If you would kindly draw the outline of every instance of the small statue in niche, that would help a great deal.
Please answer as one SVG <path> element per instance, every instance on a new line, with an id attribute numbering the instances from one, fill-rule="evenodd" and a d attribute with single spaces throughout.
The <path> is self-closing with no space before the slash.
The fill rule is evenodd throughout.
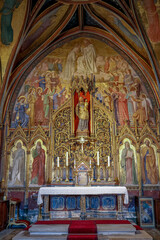
<path id="1" fill-rule="evenodd" d="M 78 126 L 76 134 L 78 135 L 76 136 L 88 136 L 89 134 L 88 124 L 89 120 L 89 118 L 88 103 L 87 99 L 83 100 L 85 99 L 81 96 L 79 97 L 79 101 L 77 105 L 76 106 L 76 115 L 78 116 L 79 120 Z"/>

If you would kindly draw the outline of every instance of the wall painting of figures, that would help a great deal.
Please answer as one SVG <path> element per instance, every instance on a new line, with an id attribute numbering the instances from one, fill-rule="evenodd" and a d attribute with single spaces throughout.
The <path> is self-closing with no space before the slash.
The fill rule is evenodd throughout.
<path id="1" fill-rule="evenodd" d="M 48 126 L 49 122 L 49 114 L 51 110 L 55 111 L 65 103 L 71 96 L 71 84 L 81 78 L 92 78 L 94 81 L 95 89 L 92 93 L 93 97 L 97 98 L 107 108 L 115 113 L 115 118 L 118 126 L 123 126 L 127 120 L 132 124 L 136 121 L 138 121 L 139 125 L 143 125 L 147 119 L 151 125 L 155 125 L 155 111 L 153 111 L 155 105 L 154 98 L 146 82 L 143 82 L 129 63 L 109 46 L 99 40 L 86 38 L 79 38 L 67 43 L 56 49 L 35 66 L 26 79 L 17 97 L 14 107 L 12 117 L 11 127 L 16 128 L 20 124 L 23 128 L 27 127 L 30 119 L 31 127 L 39 124 L 43 126 Z"/>

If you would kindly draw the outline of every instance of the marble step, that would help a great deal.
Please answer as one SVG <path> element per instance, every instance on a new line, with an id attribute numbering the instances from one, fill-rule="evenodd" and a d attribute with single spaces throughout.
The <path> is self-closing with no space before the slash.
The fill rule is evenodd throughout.
<path id="1" fill-rule="evenodd" d="M 45 235 L 47 236 L 41 235 L 32 235 L 32 237 L 28 231 L 21 231 L 21 232 L 16 235 L 16 236 L 11 239 L 14 240 L 67 240 L 67 238 L 68 234 L 58 235 Z"/>
<path id="2" fill-rule="evenodd" d="M 44 224 L 45 225 L 41 224 L 40 225 L 36 224 L 37 225 L 32 225 L 30 229 L 29 227 L 29 230 L 28 230 L 31 236 L 34 235 L 45 235 L 43 236 L 50 235 L 59 235 L 68 234 L 68 232 L 69 224 L 65 224 L 61 225 L 61 224 L 48 225 Z"/>
<path id="3" fill-rule="evenodd" d="M 97 232 L 98 234 L 107 235 L 135 235 L 136 231 L 136 228 L 131 224 L 97 224 Z"/>

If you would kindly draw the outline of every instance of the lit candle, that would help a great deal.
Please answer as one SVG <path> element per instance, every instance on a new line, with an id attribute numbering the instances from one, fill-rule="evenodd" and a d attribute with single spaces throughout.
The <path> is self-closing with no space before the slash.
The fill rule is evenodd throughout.
<path id="1" fill-rule="evenodd" d="M 108 165 L 110 168 L 110 156 L 108 156 Z"/>
<path id="2" fill-rule="evenodd" d="M 68 152 L 66 152 L 66 166 L 68 166 Z"/>
<path id="3" fill-rule="evenodd" d="M 97 151 L 97 164 L 99 167 L 99 151 Z"/>
<path id="4" fill-rule="evenodd" d="M 90 169 L 91 167 L 91 158 L 90 160 Z"/>
<path id="5" fill-rule="evenodd" d="M 76 168 L 76 160 L 74 160 L 74 168 Z"/>
<path id="6" fill-rule="evenodd" d="M 59 157 L 57 157 L 57 167 L 59 167 Z"/>

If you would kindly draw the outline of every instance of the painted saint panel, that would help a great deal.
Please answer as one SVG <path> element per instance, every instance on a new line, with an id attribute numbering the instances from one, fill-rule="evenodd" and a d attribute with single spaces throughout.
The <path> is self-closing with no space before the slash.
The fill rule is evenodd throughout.
<path id="1" fill-rule="evenodd" d="M 94 196 L 90 198 L 90 208 L 93 209 L 99 209 L 100 207 L 100 198 L 98 196 Z"/>
<path id="2" fill-rule="evenodd" d="M 70 210 L 76 209 L 76 197 L 70 197 L 72 196 L 66 198 L 66 207 L 69 211 Z"/>
<path id="3" fill-rule="evenodd" d="M 23 145 L 22 141 L 20 140 L 15 143 L 11 150 L 9 166 L 9 171 L 8 186 L 24 186 L 25 182 L 25 178 L 26 178 L 25 174 L 26 158 L 26 149 Z"/>
<path id="4" fill-rule="evenodd" d="M 115 210 L 116 208 L 116 197 L 114 196 L 105 196 L 103 197 L 102 198 L 102 205 L 103 209 L 110 210 Z"/>
<path id="5" fill-rule="evenodd" d="M 121 181 L 120 181 L 122 185 L 127 185 L 138 184 L 137 176 L 136 165 L 136 158 L 135 149 L 133 145 L 131 145 L 131 143 L 129 139 L 125 139 L 123 142 L 123 146 L 121 146 L 120 151 L 120 177 Z"/>
<path id="6" fill-rule="evenodd" d="M 52 197 L 51 200 L 51 209 L 56 210 L 63 210 L 64 208 L 64 197 Z"/>
<path id="7" fill-rule="evenodd" d="M 158 170 L 157 166 L 156 151 L 155 151 L 156 149 L 154 145 L 152 145 L 150 140 L 149 139 L 145 139 L 144 142 L 141 147 L 141 156 L 142 170 L 142 174 L 143 184 L 157 184 L 158 182 Z"/>
<path id="8" fill-rule="evenodd" d="M 45 169 L 46 161 L 46 148 L 43 144 L 41 140 L 38 140 L 35 144 L 35 145 L 31 150 L 31 159 L 32 159 L 30 163 L 31 176 L 30 177 L 30 184 L 33 185 L 44 185 L 46 181 L 46 167 Z"/>

